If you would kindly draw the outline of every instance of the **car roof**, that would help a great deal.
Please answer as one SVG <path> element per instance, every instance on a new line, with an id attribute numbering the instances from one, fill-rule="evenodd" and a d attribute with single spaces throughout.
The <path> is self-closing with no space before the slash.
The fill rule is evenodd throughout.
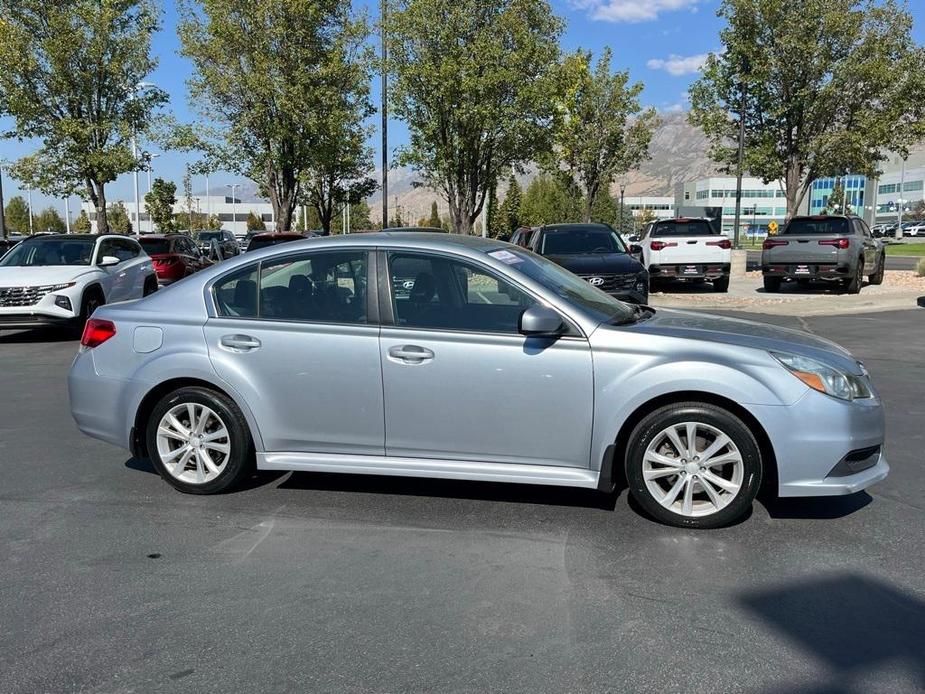
<path id="1" fill-rule="evenodd" d="M 608 225 L 601 223 L 592 223 L 577 222 L 573 223 L 561 223 L 549 224 L 541 226 L 539 230 L 554 230 L 576 228 L 582 228 L 610 230 Z"/>
<path id="2" fill-rule="evenodd" d="M 297 232 L 261 232 L 253 235 L 251 239 L 282 237 L 286 237 L 309 238 L 304 236 L 304 234 Z"/>
<path id="3" fill-rule="evenodd" d="M 434 227 L 396 227 L 385 230 L 391 232 L 403 232 L 426 233 L 449 233 L 442 229 Z"/>

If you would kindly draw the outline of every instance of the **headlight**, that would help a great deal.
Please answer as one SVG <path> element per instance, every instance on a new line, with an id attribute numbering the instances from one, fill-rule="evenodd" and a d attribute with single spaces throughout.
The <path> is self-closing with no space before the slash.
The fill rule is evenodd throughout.
<path id="1" fill-rule="evenodd" d="M 52 285 L 48 285 L 37 287 L 37 290 L 41 293 L 47 294 L 51 292 L 58 291 L 72 287 L 76 285 L 76 282 L 70 282 L 68 283 L 64 283 Z"/>
<path id="2" fill-rule="evenodd" d="M 807 385 L 815 390 L 843 400 L 849 400 L 873 397 L 864 377 L 847 374 L 839 370 L 807 357 L 783 353 L 771 352 L 770 354 L 789 371 Z"/>

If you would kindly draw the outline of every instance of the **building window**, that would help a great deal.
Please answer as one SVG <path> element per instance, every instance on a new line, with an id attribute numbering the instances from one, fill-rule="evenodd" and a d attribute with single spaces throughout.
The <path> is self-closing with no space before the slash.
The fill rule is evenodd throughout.
<path id="1" fill-rule="evenodd" d="M 904 187 L 905 192 L 923 191 L 923 184 L 925 181 L 919 180 L 917 181 L 911 181 L 905 182 Z"/>

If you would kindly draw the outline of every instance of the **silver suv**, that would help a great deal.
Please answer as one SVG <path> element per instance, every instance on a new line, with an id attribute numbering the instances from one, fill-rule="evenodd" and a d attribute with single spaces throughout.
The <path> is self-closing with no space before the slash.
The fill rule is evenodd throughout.
<path id="1" fill-rule="evenodd" d="M 865 222 L 858 217 L 829 215 L 793 217 L 777 236 L 770 236 L 763 242 L 762 265 L 764 287 L 767 292 L 778 292 L 783 281 L 799 281 L 822 280 L 839 282 L 847 293 L 859 293 L 866 275 L 871 285 L 879 285 L 883 281 L 885 265 L 885 252 L 883 243 L 875 238 Z"/>

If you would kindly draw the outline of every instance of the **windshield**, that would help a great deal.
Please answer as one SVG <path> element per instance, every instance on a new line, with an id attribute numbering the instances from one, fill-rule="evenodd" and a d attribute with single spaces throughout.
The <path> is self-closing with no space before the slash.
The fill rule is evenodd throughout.
<path id="1" fill-rule="evenodd" d="M 599 322 L 612 321 L 617 323 L 632 320 L 635 313 L 631 306 L 614 298 L 553 262 L 545 258 L 515 246 L 486 252 L 493 257 L 510 266 L 540 284 L 571 304 L 583 310 Z"/>
<path id="2" fill-rule="evenodd" d="M 568 227 L 560 227 L 544 230 L 540 251 L 541 255 L 562 255 L 604 253 L 622 253 L 627 252 L 622 242 L 615 232 L 606 228 L 591 228 L 577 225 Z"/>
<path id="3" fill-rule="evenodd" d="M 93 252 L 95 239 L 31 239 L 22 242 L 7 253 L 0 261 L 0 266 L 36 267 L 41 266 L 70 266 L 89 265 Z"/>
<path id="4" fill-rule="evenodd" d="M 148 255 L 163 254 L 172 253 L 170 241 L 166 239 L 140 238 L 139 241 L 142 246 Z"/>
<path id="5" fill-rule="evenodd" d="M 702 220 L 697 219 L 693 220 L 667 220 L 656 223 L 652 231 L 651 237 L 670 237 L 709 236 L 718 235 L 709 222 Z"/>
<path id="6" fill-rule="evenodd" d="M 850 233 L 850 228 L 848 222 L 845 218 L 795 218 L 781 230 L 781 235 L 845 235 Z"/>

